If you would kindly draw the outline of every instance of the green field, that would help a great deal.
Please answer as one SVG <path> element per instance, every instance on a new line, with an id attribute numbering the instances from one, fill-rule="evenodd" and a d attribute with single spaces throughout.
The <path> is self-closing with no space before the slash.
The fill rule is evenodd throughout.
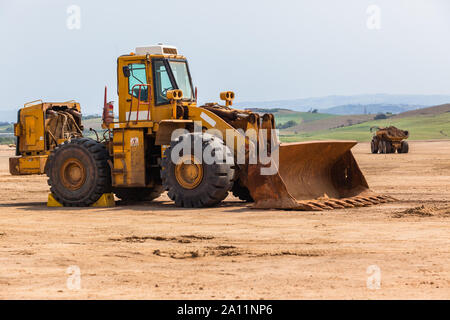
<path id="1" fill-rule="evenodd" d="M 282 124 L 292 120 L 293 121 L 297 122 L 299 124 L 302 122 L 306 122 L 318 120 L 333 117 L 336 115 L 321 113 L 299 112 L 289 111 L 280 111 L 274 113 L 275 119 L 277 124 Z"/>
<path id="2" fill-rule="evenodd" d="M 410 134 L 409 140 L 447 139 L 450 139 L 450 113 L 445 113 L 429 116 L 415 116 L 406 118 L 378 120 L 370 121 L 350 126 L 322 131 L 294 134 L 283 134 L 282 130 L 279 135 L 282 142 L 290 142 L 314 140 L 337 139 L 364 141 L 370 141 L 372 134 L 369 129 L 373 126 L 383 127 L 392 125 L 404 130 L 408 130 Z"/>
<path id="3" fill-rule="evenodd" d="M 15 137 L 13 136 L 0 136 L 0 145 L 4 145 L 15 144 Z"/>
<path id="4" fill-rule="evenodd" d="M 13 144 L 15 143 L 14 130 L 13 124 L 1 123 L 0 126 L 0 144 Z"/>

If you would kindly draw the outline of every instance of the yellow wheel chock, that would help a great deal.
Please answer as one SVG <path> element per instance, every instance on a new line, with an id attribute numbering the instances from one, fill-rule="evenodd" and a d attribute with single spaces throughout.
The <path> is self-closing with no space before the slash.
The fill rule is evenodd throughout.
<path id="1" fill-rule="evenodd" d="M 89 207 L 114 207 L 115 205 L 114 194 L 112 193 L 105 193 L 94 203 Z M 63 205 L 57 201 L 54 197 L 52 193 L 49 193 L 48 198 L 47 207 L 63 207 Z"/>

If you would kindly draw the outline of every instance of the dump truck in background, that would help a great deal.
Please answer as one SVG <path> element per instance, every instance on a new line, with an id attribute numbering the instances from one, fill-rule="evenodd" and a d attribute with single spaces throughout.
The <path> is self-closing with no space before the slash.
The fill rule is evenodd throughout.
<path id="1" fill-rule="evenodd" d="M 113 193 L 119 198 L 127 201 L 148 201 L 156 198 L 165 190 L 178 207 L 208 207 L 217 205 L 231 192 L 241 199 L 254 203 L 255 208 L 314 210 L 365 206 L 391 201 L 391 197 L 378 195 L 371 191 L 351 152 L 356 141 L 325 141 L 279 144 L 275 132 L 275 122 L 273 114 L 260 115 L 251 111 L 231 108 L 235 94 L 231 91 L 221 92 L 220 97 L 224 105 L 212 102 L 197 106 L 197 91 L 193 86 L 187 61 L 174 46 L 158 45 L 136 48 L 135 52 L 117 58 L 118 122 L 112 115 L 113 104 L 105 101 L 102 127 L 106 129 L 103 139 L 95 140 L 81 136 L 82 129 L 79 105 L 75 103 L 66 105 L 41 103 L 21 109 L 15 133 L 18 138 L 18 156 L 10 161 L 11 173 L 46 173 L 53 198 L 63 206 L 88 206 L 93 204 L 104 194 Z M 262 174 L 269 164 L 249 161 L 253 149 L 266 149 L 269 156 L 279 151 L 279 160 L 271 174 Z M 231 158 L 232 162 L 209 162 L 201 159 L 207 150 L 212 154 L 222 153 Z M 65 125 L 56 130 L 49 123 L 52 116 Z M 41 161 L 28 171 L 21 162 Z M 244 150 L 244 162 L 238 161 L 239 151 Z M 195 152 L 196 144 L 201 148 L 200 159 Z M 245 133 L 255 132 L 254 140 Z M 187 143 L 189 153 L 183 147 Z M 259 136 L 262 131 L 270 133 Z M 244 142 L 240 149 L 238 141 Z"/>
<path id="2" fill-rule="evenodd" d="M 383 154 L 392 153 L 408 153 L 409 149 L 408 142 L 404 141 L 409 137 L 409 131 L 399 129 L 393 126 L 379 128 L 381 127 L 370 127 L 371 133 L 375 128 L 376 130 L 371 142 L 371 152 L 375 154 L 379 152 Z"/>
<path id="3" fill-rule="evenodd" d="M 72 138 L 82 137 L 82 132 L 83 128 L 82 124 L 80 103 L 74 101 L 60 102 L 44 102 L 41 100 L 36 100 L 25 104 L 23 108 L 19 109 L 17 122 L 14 126 L 14 133 L 17 139 L 16 144 L 16 156 L 9 159 L 9 166 L 11 175 L 38 174 L 43 174 L 46 162 L 49 154 L 56 146 Z"/>

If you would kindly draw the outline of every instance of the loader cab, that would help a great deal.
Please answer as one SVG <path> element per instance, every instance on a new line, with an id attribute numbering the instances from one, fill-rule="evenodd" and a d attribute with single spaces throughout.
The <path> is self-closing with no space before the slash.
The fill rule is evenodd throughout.
<path id="1" fill-rule="evenodd" d="M 172 115 L 172 107 L 171 103 L 167 97 L 167 92 L 171 90 L 178 89 L 182 90 L 183 94 L 182 103 L 187 104 L 195 103 L 194 91 L 187 61 L 185 57 L 178 55 L 176 48 L 162 45 L 157 46 L 143 47 L 136 48 L 136 52 L 118 58 L 117 67 L 118 92 L 119 100 L 119 122 L 136 121 L 152 121 L 157 122 L 166 119 L 170 119 Z"/>

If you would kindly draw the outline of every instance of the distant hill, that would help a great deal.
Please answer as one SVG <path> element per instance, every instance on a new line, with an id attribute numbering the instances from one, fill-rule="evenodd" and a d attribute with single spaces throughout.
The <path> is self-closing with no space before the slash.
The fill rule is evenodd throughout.
<path id="1" fill-rule="evenodd" d="M 415 110 L 404 112 L 400 114 L 394 116 L 393 118 L 404 118 L 413 116 L 426 115 L 437 115 L 441 114 L 448 113 L 450 112 L 450 104 L 443 104 L 445 105 L 440 105 L 431 107 L 423 108 Z"/>
<path id="2" fill-rule="evenodd" d="M 331 96 L 284 100 L 264 101 L 250 101 L 236 102 L 235 105 L 240 107 L 257 108 L 285 108 L 297 111 L 307 111 L 313 108 L 322 109 L 319 111 L 326 113 L 331 113 L 325 109 L 338 106 L 351 105 L 398 105 L 409 106 L 413 109 L 417 106 L 431 106 L 448 103 L 450 102 L 450 95 L 424 95 L 378 94 L 361 94 L 363 95 L 341 96 L 333 95 Z"/>
<path id="3" fill-rule="evenodd" d="M 387 113 L 391 113 L 395 114 L 400 113 L 411 110 L 419 109 L 425 107 L 421 105 L 404 105 L 382 104 L 371 104 L 363 105 L 361 104 L 355 105 L 347 105 L 337 106 L 325 109 L 321 109 L 321 111 L 331 114 L 344 115 L 367 114 Z"/>

